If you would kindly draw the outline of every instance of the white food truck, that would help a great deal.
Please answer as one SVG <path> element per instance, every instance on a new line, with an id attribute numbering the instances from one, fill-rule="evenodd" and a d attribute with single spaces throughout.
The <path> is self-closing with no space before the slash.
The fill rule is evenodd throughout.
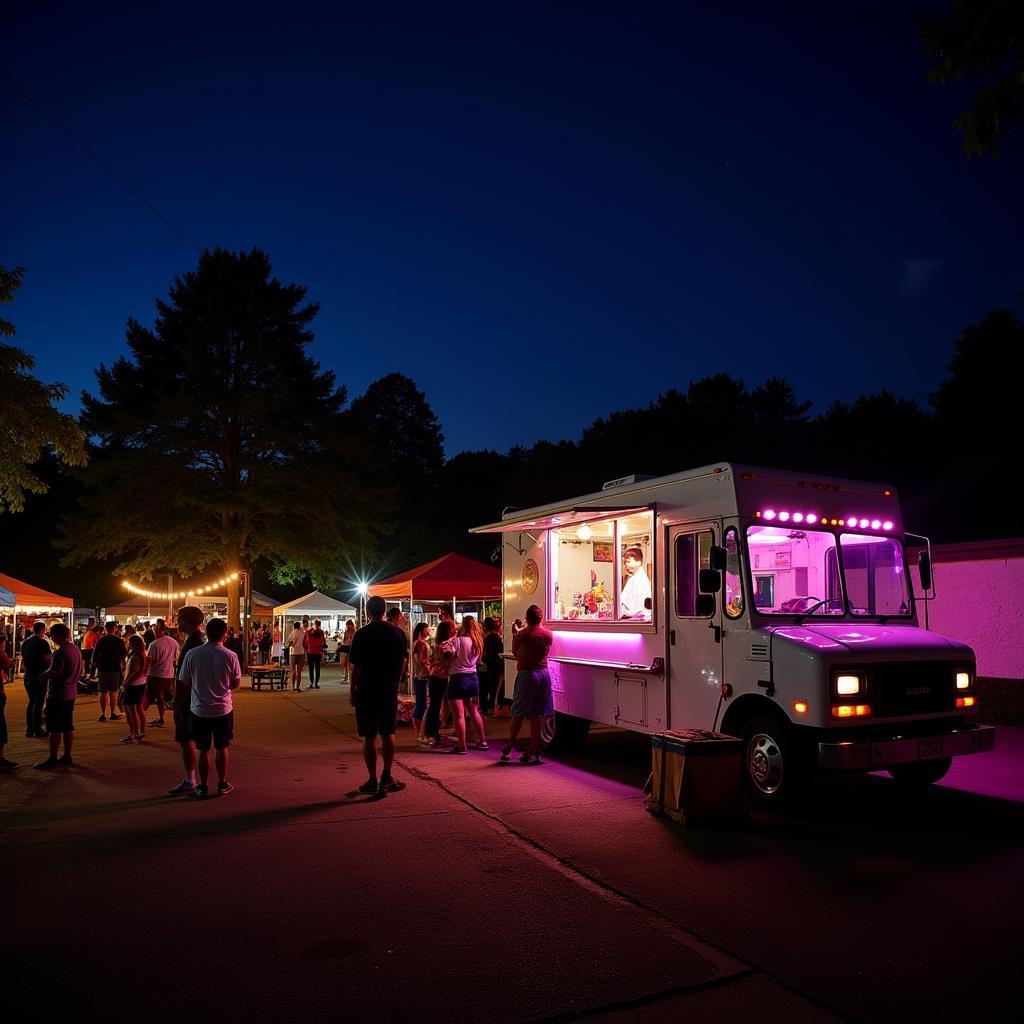
<path id="1" fill-rule="evenodd" d="M 648 733 L 687 728 L 716 729 L 743 738 L 745 772 L 752 794 L 762 805 L 781 803 L 815 772 L 887 770 L 896 781 L 928 785 L 944 776 L 954 756 L 992 750 L 995 730 L 973 723 L 978 707 L 973 650 L 919 626 L 918 610 L 933 592 L 928 540 L 904 533 L 895 489 L 889 486 L 722 463 L 657 478 L 629 477 L 607 483 L 600 492 L 525 510 L 507 511 L 502 520 L 471 531 L 501 534 L 505 634 L 532 603 L 540 606 L 554 639 L 549 661 L 556 713 L 543 727 L 547 747 L 582 742 L 592 721 Z M 911 539 L 918 548 L 919 595 L 915 594 L 906 552 Z M 505 655 L 505 689 L 512 694 L 516 665 Z"/>

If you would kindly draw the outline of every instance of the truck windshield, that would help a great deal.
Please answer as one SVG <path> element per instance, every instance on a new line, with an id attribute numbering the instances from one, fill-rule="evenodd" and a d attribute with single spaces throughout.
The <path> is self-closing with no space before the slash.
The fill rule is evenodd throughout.
<path id="1" fill-rule="evenodd" d="M 829 531 L 769 526 L 749 526 L 747 532 L 755 607 L 763 614 L 833 616 L 845 613 L 837 552 L 837 537 Z"/>
<path id="2" fill-rule="evenodd" d="M 844 615 L 843 573 L 851 615 L 887 617 L 911 615 L 911 605 L 902 547 L 898 539 L 864 534 L 843 533 L 838 537 L 828 530 L 759 526 L 749 526 L 746 531 L 755 606 L 761 614 L 827 616 Z"/>
<path id="3" fill-rule="evenodd" d="M 841 550 L 851 614 L 869 616 L 906 616 L 910 614 L 911 606 L 902 548 L 894 538 L 844 533 L 840 537 Z"/>

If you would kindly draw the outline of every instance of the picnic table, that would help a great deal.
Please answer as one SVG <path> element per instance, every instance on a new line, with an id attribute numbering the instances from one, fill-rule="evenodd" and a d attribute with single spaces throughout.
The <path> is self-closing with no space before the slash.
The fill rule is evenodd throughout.
<path id="1" fill-rule="evenodd" d="M 285 686 L 286 669 L 282 666 L 274 664 L 268 665 L 249 665 L 249 672 L 252 689 L 261 689 L 263 684 L 267 684 L 272 691 L 276 687 L 283 690 Z"/>

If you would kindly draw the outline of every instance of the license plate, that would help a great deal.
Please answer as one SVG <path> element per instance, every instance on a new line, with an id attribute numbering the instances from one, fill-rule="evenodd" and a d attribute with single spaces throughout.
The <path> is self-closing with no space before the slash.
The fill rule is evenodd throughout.
<path id="1" fill-rule="evenodd" d="M 944 756 L 943 736 L 932 737 L 920 738 L 918 742 L 918 759 L 921 760 L 940 758 Z"/>

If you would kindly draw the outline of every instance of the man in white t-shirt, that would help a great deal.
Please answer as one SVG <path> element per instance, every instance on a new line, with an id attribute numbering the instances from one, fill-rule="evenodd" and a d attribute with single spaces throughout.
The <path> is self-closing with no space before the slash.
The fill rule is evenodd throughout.
<path id="1" fill-rule="evenodd" d="M 291 649 L 290 663 L 291 667 L 291 683 L 293 691 L 301 691 L 301 686 L 305 661 L 305 648 L 304 643 L 306 633 L 299 621 L 295 621 L 291 632 L 285 642 L 285 647 Z"/>
<path id="2" fill-rule="evenodd" d="M 174 677 L 174 666 L 180 650 L 177 641 L 167 634 L 165 620 L 159 617 L 153 627 L 155 638 L 149 645 L 146 652 L 147 662 L 146 690 L 143 701 L 143 716 L 150 704 L 157 704 L 158 718 L 148 723 L 148 727 L 163 727 L 165 723 L 165 710 L 171 699 Z"/>
<path id="3" fill-rule="evenodd" d="M 227 778 L 229 759 L 228 749 L 233 738 L 233 710 L 231 692 L 238 687 L 241 679 L 241 669 L 236 653 L 223 646 L 228 624 L 223 619 L 213 618 L 206 625 L 207 642 L 189 651 L 183 656 L 178 677 L 191 688 L 191 717 L 192 735 L 198 754 L 199 782 L 194 791 L 195 796 L 205 798 L 208 794 L 211 742 L 215 749 L 219 796 L 228 795 L 234 788 Z"/>
<path id="4" fill-rule="evenodd" d="M 621 593 L 621 618 L 630 619 L 651 620 L 651 610 L 647 603 L 652 597 L 651 583 L 643 566 L 643 553 L 641 548 L 633 546 L 626 549 L 623 556 L 623 565 L 628 577 Z"/>

